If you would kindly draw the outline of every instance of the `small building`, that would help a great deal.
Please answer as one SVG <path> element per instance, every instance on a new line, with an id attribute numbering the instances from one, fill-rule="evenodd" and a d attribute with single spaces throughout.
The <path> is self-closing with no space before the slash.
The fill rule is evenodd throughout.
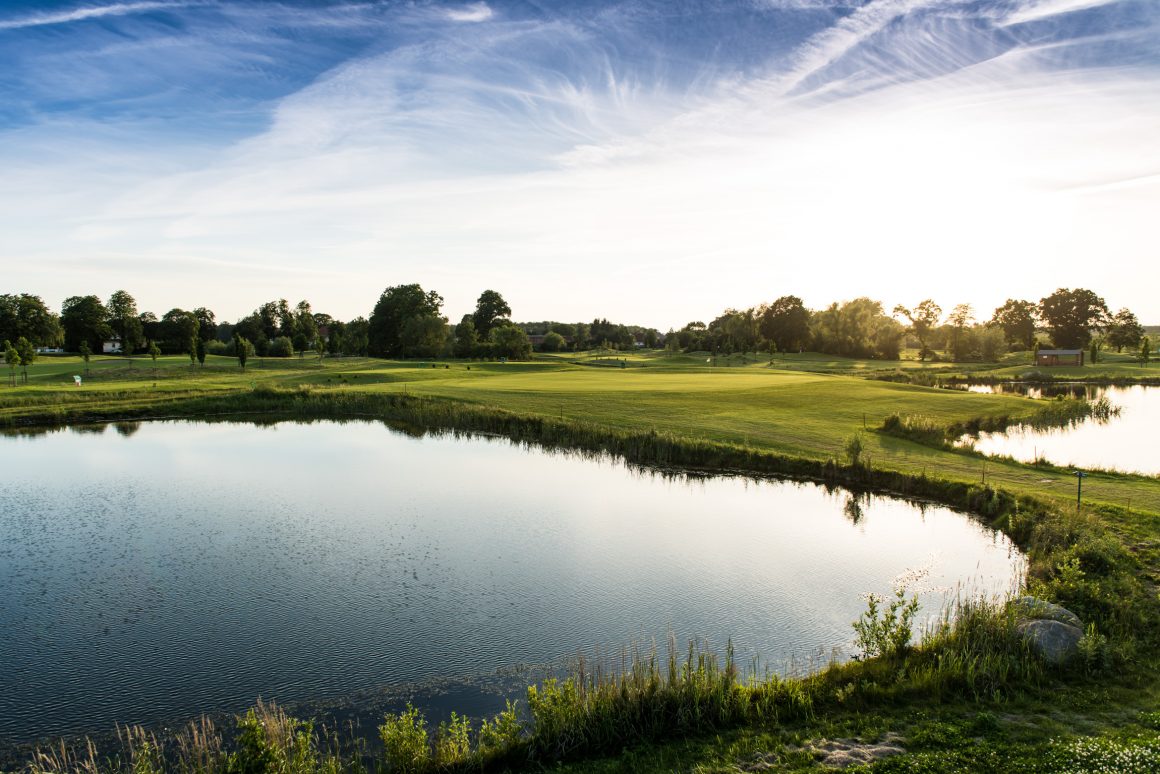
<path id="1" fill-rule="evenodd" d="M 1036 366 L 1084 366 L 1084 351 L 1080 349 L 1041 349 L 1036 352 Z"/>
<path id="2" fill-rule="evenodd" d="M 122 352 L 122 346 L 121 339 L 115 336 L 111 339 L 103 341 L 102 346 L 102 354 L 118 354 Z"/>

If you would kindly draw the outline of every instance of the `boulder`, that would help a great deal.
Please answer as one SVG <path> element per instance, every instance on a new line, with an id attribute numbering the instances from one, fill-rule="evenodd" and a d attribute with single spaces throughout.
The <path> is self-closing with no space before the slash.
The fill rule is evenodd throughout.
<path id="1" fill-rule="evenodd" d="M 1084 625 L 1077 615 L 1063 607 L 1034 597 L 1025 596 L 1015 599 L 1010 603 L 1010 607 L 1014 612 L 1017 620 L 1053 620 L 1082 629 Z"/>
<path id="2" fill-rule="evenodd" d="M 1051 664 L 1063 664 L 1078 653 L 1079 644 L 1084 635 L 1083 623 L 1074 613 L 1058 605 L 1031 597 L 1022 597 L 1013 601 L 1010 606 L 1016 617 L 1016 629 L 1033 650 Z"/>

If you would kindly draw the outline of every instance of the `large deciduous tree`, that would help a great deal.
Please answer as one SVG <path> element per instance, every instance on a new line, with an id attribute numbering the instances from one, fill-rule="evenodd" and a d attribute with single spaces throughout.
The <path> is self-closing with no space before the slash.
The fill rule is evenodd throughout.
<path id="1" fill-rule="evenodd" d="M 1024 300 L 1008 299 L 1003 305 L 995 309 L 994 313 L 988 325 L 1001 327 L 1007 345 L 1025 350 L 1030 350 L 1034 347 L 1035 339 L 1036 318 L 1038 313 L 1038 306 L 1033 302 Z"/>
<path id="2" fill-rule="evenodd" d="M 453 352 L 456 358 L 469 358 L 474 354 L 478 343 L 478 336 L 475 328 L 473 316 L 466 313 L 454 329 L 454 339 Z"/>
<path id="3" fill-rule="evenodd" d="M 971 305 L 963 303 L 955 306 L 947 317 L 947 323 L 951 328 L 951 334 L 948 347 L 953 359 L 958 362 L 970 359 L 970 340 L 966 333 L 974 318 L 973 310 Z"/>
<path id="4" fill-rule="evenodd" d="M 199 307 L 194 309 L 192 313 L 198 322 L 198 333 L 199 339 L 203 342 L 207 342 L 216 338 L 217 332 L 217 328 L 216 317 L 213 311 L 205 307 Z"/>
<path id="5" fill-rule="evenodd" d="M 160 344 L 164 352 L 169 354 L 186 353 L 189 349 L 189 342 L 198 335 L 199 322 L 194 313 L 178 308 L 170 309 L 162 318 L 159 327 L 159 334 Z"/>
<path id="6" fill-rule="evenodd" d="M 930 337 L 942 314 L 942 309 L 931 299 L 925 299 L 917 304 L 912 310 L 900 305 L 896 305 L 893 310 L 893 314 L 904 316 L 910 323 L 909 330 L 919 342 L 919 356 L 921 361 L 933 353 L 929 344 Z"/>
<path id="7" fill-rule="evenodd" d="M 1115 347 L 1117 352 L 1121 352 L 1123 348 L 1136 349 L 1144 335 L 1144 330 L 1134 313 L 1124 307 L 1113 315 L 1108 326 L 1107 339 L 1108 344 Z"/>
<path id="8" fill-rule="evenodd" d="M 517 326 L 509 324 L 504 324 L 493 327 L 489 339 L 492 344 L 492 351 L 495 356 L 518 360 L 529 359 L 531 352 L 531 345 L 527 334 Z"/>
<path id="9" fill-rule="evenodd" d="M 106 309 L 108 316 L 107 322 L 110 329 L 121 342 L 122 351 L 125 355 L 129 355 L 143 343 L 143 327 L 134 297 L 124 290 L 118 290 L 111 295 L 106 305 Z"/>
<path id="10" fill-rule="evenodd" d="M 420 340 L 432 331 L 427 325 L 411 322 L 425 318 L 432 318 L 445 325 L 447 321 L 439 315 L 444 299 L 435 291 L 425 292 L 417 283 L 386 288 L 375 306 L 368 323 L 368 353 L 377 357 L 405 357 L 408 349 L 420 346 Z"/>
<path id="11" fill-rule="evenodd" d="M 28 339 L 36 346 L 58 346 L 61 342 L 63 334 L 58 317 L 50 311 L 39 296 L 23 293 L 18 295 L 6 294 L 0 296 L 0 340 L 14 340 L 22 336 Z"/>
<path id="12" fill-rule="evenodd" d="M 1054 345 L 1059 348 L 1074 349 L 1084 348 L 1092 339 L 1093 332 L 1098 330 L 1106 324 L 1110 314 L 1105 301 L 1093 292 L 1082 288 L 1072 289 L 1060 288 L 1039 302 L 1039 315 L 1048 330 Z"/>
<path id="13" fill-rule="evenodd" d="M 101 351 L 103 343 L 110 335 L 111 331 L 107 323 L 108 316 L 105 308 L 99 297 L 93 295 L 68 297 L 62 304 L 61 323 L 64 333 L 64 345 L 68 351 L 79 351 L 81 341 L 87 342 L 90 348 L 97 352 Z"/>
<path id="14" fill-rule="evenodd" d="M 473 317 L 473 321 L 477 335 L 482 340 L 487 340 L 493 327 L 507 323 L 512 313 L 511 309 L 500 293 L 492 290 L 486 290 L 479 296 Z"/>
<path id="15" fill-rule="evenodd" d="M 766 339 L 774 343 L 778 351 L 783 352 L 799 351 L 808 345 L 810 333 L 809 327 L 810 313 L 798 296 L 787 295 L 779 298 L 770 305 L 761 309 L 759 324 L 760 333 Z"/>

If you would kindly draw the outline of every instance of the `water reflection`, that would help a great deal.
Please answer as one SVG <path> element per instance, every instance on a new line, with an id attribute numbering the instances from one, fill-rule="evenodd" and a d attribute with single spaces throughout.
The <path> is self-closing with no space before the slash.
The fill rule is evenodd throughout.
<path id="1" fill-rule="evenodd" d="M 1109 416 L 1088 418 L 1067 427 L 1042 429 L 1015 426 L 1003 432 L 981 433 L 977 438 L 965 437 L 960 442 L 973 444 L 974 448 L 985 454 L 1009 456 L 1023 462 L 1045 461 L 1062 466 L 1074 466 L 1092 469 L 1112 469 L 1160 476 L 1160 455 L 1155 450 L 1154 429 L 1160 426 L 1160 388 L 1140 385 L 1119 387 L 1082 384 L 1040 385 L 1004 384 L 1002 385 L 970 385 L 971 391 L 991 393 L 1015 393 L 1034 398 L 1074 397 L 1097 401 L 1105 398 L 1117 412 Z"/>
<path id="2" fill-rule="evenodd" d="M 524 665 L 557 665 L 581 651 L 616 653 L 627 643 L 701 638 L 718 650 L 732 637 L 740 661 L 755 657 L 777 671 L 848 644 L 866 592 L 889 593 L 893 579 L 917 567 L 930 567 L 921 595 L 929 615 L 956 589 L 1000 594 L 1018 583 L 1024 560 L 1003 535 L 948 509 L 791 482 L 655 473 L 596 459 L 540 451 L 499 440 L 442 436 L 410 437 L 369 422 L 254 425 L 184 423 L 142 423 L 129 434 L 96 433 L 100 425 L 40 436 L 0 438 L 11 452 L 0 490 L 0 742 L 137 722 L 174 721 L 205 711 L 238 711 L 259 697 L 290 703 L 351 702 L 353 696 L 405 695 L 403 687 L 438 680 L 475 685 Z"/>

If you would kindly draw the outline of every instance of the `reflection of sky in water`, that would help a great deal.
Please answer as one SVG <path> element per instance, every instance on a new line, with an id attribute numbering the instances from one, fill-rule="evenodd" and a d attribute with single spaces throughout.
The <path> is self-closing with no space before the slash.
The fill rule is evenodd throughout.
<path id="1" fill-rule="evenodd" d="M 1086 396 L 1093 399 L 1106 395 L 1113 406 L 1121 408 L 1119 415 L 1105 422 L 1089 419 L 1071 427 L 1040 430 L 1020 427 L 1010 428 L 1002 433 L 981 433 L 974 445 L 979 452 L 992 455 L 1006 455 L 1025 462 L 1033 461 L 1037 456 L 1058 465 L 1073 465 L 1085 468 L 1103 468 L 1160 475 L 1160 453 L 1156 449 L 1155 432 L 1160 425 L 1160 388 L 1143 386 L 1123 387 L 1087 387 L 1078 397 Z M 981 391 L 985 389 L 977 386 L 972 390 Z M 1031 393 L 1032 397 L 1042 397 L 1036 393 Z"/>
<path id="2" fill-rule="evenodd" d="M 372 423 L 254 426 L 235 424 L 145 423 L 135 434 L 62 432 L 39 438 L 0 438 L 10 464 L 0 491 L 0 600 L 0 739 L 242 708 L 259 696 L 286 702 L 318 700 L 435 677 L 480 675 L 519 664 L 543 664 L 593 648 L 616 653 L 627 643 L 703 637 L 718 649 L 732 636 L 740 660 L 756 655 L 776 670 L 849 641 L 867 591 L 888 592 L 893 578 L 922 568 L 929 615 L 954 588 L 993 592 L 1008 589 L 1022 562 L 1005 537 L 946 509 L 871 497 L 852 505 L 846 492 L 828 493 L 820 486 L 726 478 L 668 480 L 613 464 L 522 449 L 503 441 L 410 438 Z"/>

